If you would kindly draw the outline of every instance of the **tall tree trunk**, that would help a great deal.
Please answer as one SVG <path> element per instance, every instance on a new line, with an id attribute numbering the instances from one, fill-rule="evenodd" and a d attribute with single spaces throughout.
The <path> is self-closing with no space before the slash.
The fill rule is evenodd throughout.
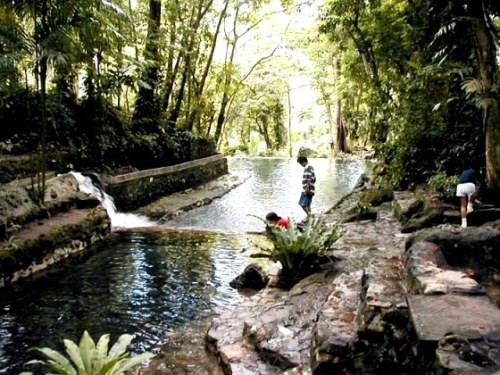
<path id="1" fill-rule="evenodd" d="M 340 102 L 338 105 L 337 130 L 337 135 L 335 148 L 337 152 L 349 153 L 350 149 L 347 142 L 347 127 L 345 119 L 342 115 L 342 110 Z"/>
<path id="2" fill-rule="evenodd" d="M 137 34 L 135 24 L 136 23 L 132 22 L 132 30 L 134 46 L 134 50 L 135 54 L 134 56 L 136 61 L 140 60 L 139 59 L 139 55 L 137 39 Z M 133 13 L 133 11 L 132 0 L 128 0 L 128 4 L 129 14 L 132 15 Z"/>
<path id="3" fill-rule="evenodd" d="M 320 88 L 321 95 L 322 97 L 322 101 L 325 107 L 325 109 L 327 120 L 330 139 L 330 156 L 335 158 L 335 148 L 336 130 L 334 117 L 332 107 L 331 98 L 326 91 L 323 85 Z"/>
<path id="4" fill-rule="evenodd" d="M 237 7 L 235 13 L 233 23 L 233 40 L 231 43 L 231 50 L 229 55 L 229 59 L 225 61 L 225 80 L 224 84 L 223 95 L 217 118 L 216 127 L 214 138 L 217 145 L 219 145 L 222 134 L 223 127 L 225 119 L 227 107 L 230 100 L 229 89 L 232 82 L 232 69 L 233 71 L 232 63 L 233 63 L 236 50 L 236 45 L 239 37 L 237 33 L 236 27 L 238 19 L 240 9 L 241 8 Z"/>
<path id="5" fill-rule="evenodd" d="M 485 135 L 486 149 L 486 181 L 488 188 L 498 191 L 500 190 L 500 105 L 495 83 L 495 78 L 497 71 L 496 53 L 494 40 L 488 24 L 489 16 L 485 11 L 483 1 L 476 0 L 468 2 L 474 18 L 474 29 L 476 41 L 476 60 L 478 64 L 479 77 L 482 87 L 482 93 L 483 123 Z"/>
<path id="6" fill-rule="evenodd" d="M 177 92 L 175 103 L 173 110 L 172 110 L 168 119 L 168 123 L 170 127 L 175 127 L 175 126 L 180 115 L 181 108 L 184 97 L 184 92 L 186 87 L 186 83 L 188 78 L 188 73 L 191 65 L 190 61 L 190 51 L 187 51 L 185 58 L 185 64 L 183 72 L 182 71 L 181 81 L 179 85 L 179 89 Z"/>
<path id="7" fill-rule="evenodd" d="M 273 147 L 271 139 L 269 135 L 268 124 L 268 118 L 264 115 L 260 123 L 258 118 L 255 119 L 258 130 L 259 128 L 259 133 L 263 136 L 264 140 L 265 141 L 267 150 L 273 150 Z"/>
<path id="8" fill-rule="evenodd" d="M 162 103 L 162 110 L 164 111 L 168 110 L 174 88 L 174 86 L 182 58 L 182 52 L 176 55 L 176 52 L 174 48 L 168 48 L 167 59 L 165 66 L 165 85 Z M 177 10 L 179 6 L 178 2 L 175 0 L 175 11 L 169 10 L 167 13 L 167 17 L 169 28 L 169 45 L 174 46 L 177 42 L 178 35 L 177 30 Z M 167 126 L 172 127 L 176 124 L 169 124 L 167 121 Z"/>
<path id="9" fill-rule="evenodd" d="M 47 129 L 46 102 L 46 98 L 47 66 L 47 61 L 46 57 L 42 57 L 40 64 L 40 71 L 41 93 L 42 119 L 41 140 L 40 138 L 41 146 L 41 184 L 40 199 L 42 203 L 44 201 L 46 178 L 47 147 Z"/>
<path id="10" fill-rule="evenodd" d="M 221 26 L 226 16 L 227 9 L 229 4 L 229 0 L 225 0 L 224 7 L 220 13 L 217 25 L 212 40 L 210 53 L 204 68 L 200 81 L 197 85 L 195 89 L 195 95 L 194 100 L 195 106 L 192 110 L 189 117 L 188 124 L 190 124 L 191 130 L 200 128 L 201 116 L 202 110 L 201 106 L 201 102 L 206 82 L 213 59 Z"/>
<path id="11" fill-rule="evenodd" d="M 142 80 L 145 84 L 139 85 L 139 89 L 133 119 L 134 126 L 148 133 L 159 132 L 159 120 L 160 112 L 156 95 L 156 90 L 158 82 L 158 75 L 160 63 L 159 48 L 159 34 L 161 22 L 161 0 L 149 0 L 149 14 L 147 36 L 144 55 L 145 59 L 148 63 L 148 66 L 143 73 Z"/>
<path id="12" fill-rule="evenodd" d="M 489 188 L 500 192 L 500 113 L 500 105 L 498 100 L 495 96 L 488 98 L 488 103 L 484 111 L 484 123 L 486 131 L 485 137 L 486 139 L 486 181 Z"/>
<path id="13" fill-rule="evenodd" d="M 229 102 L 229 95 L 228 95 L 226 90 L 225 89 L 223 95 L 222 99 L 221 104 L 217 118 L 215 135 L 214 136 L 215 141 L 218 146 L 222 135 L 223 126 L 225 119 L 226 109 Z M 226 82 L 229 81 L 226 77 Z"/>
<path id="14" fill-rule="evenodd" d="M 47 146 L 47 127 L 46 104 L 46 94 L 47 90 L 46 86 L 47 80 L 47 72 L 48 68 L 47 53 L 44 49 L 44 45 L 48 34 L 48 28 L 47 19 L 48 7 L 47 0 L 42 0 L 40 27 L 36 35 L 38 38 L 37 43 L 37 71 L 37 75 L 39 76 L 41 99 L 41 125 L 39 145 L 39 159 L 37 169 L 37 182 L 36 199 L 43 204 L 45 194 L 46 174 Z M 36 19 L 36 6 L 35 8 L 35 21 Z"/>
<path id="15" fill-rule="evenodd" d="M 189 80 L 192 68 L 193 56 L 194 58 L 196 47 L 194 49 L 197 38 L 197 34 L 203 18 L 207 13 L 213 2 L 213 0 L 209 0 L 206 4 L 200 0 L 190 27 L 185 39 L 186 40 L 185 51 L 182 55 L 184 62 L 184 69 L 181 76 L 181 81 L 179 85 L 179 89 L 177 93 L 174 108 L 169 117 L 168 122 L 171 126 L 175 126 L 180 115 L 182 104 L 184 100 L 184 94 L 186 90 L 186 85 L 189 84 L 188 80 Z"/>
<path id="16" fill-rule="evenodd" d="M 335 60 L 334 67 L 336 79 L 335 80 L 335 126 L 334 137 L 335 143 L 334 148 L 335 154 L 342 152 L 346 153 L 350 152 L 347 142 L 347 128 L 345 120 L 342 111 L 342 103 L 341 98 L 340 91 L 338 87 L 338 82 L 340 78 L 341 72 L 341 64 L 340 57 L 336 57 Z"/>
<path id="17" fill-rule="evenodd" d="M 386 142 L 388 135 L 388 124 L 391 117 L 390 111 L 388 109 L 388 105 L 393 102 L 392 97 L 388 90 L 383 87 L 382 82 L 379 75 L 377 59 L 373 50 L 372 42 L 367 37 L 356 20 L 352 25 L 352 29 L 348 31 L 349 35 L 353 41 L 362 59 L 368 79 L 371 84 L 377 92 L 380 105 L 380 111 L 382 115 L 382 120 L 374 123 L 374 137 L 379 144 L 382 144 Z"/>

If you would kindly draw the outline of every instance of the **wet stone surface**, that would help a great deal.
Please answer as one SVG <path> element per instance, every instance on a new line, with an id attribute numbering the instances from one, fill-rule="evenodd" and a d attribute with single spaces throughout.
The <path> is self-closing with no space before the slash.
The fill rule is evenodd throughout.
<path id="1" fill-rule="evenodd" d="M 404 329 L 408 323 L 403 276 L 403 260 L 405 235 L 401 235 L 399 224 L 392 212 L 391 203 L 384 203 L 377 211 L 377 220 L 370 220 L 340 224 L 344 236 L 334 245 L 332 255 L 340 259 L 334 270 L 314 275 L 303 280 L 289 291 L 284 291 L 274 288 L 266 288 L 255 295 L 239 308 L 224 314 L 213 321 L 207 335 L 207 341 L 211 349 L 218 357 L 226 373 L 273 374 L 290 373 L 330 373 L 334 371 L 361 371 L 367 364 L 357 358 L 368 352 L 375 352 L 366 361 L 372 361 L 371 368 L 382 366 L 387 359 L 387 349 L 382 349 L 369 343 L 373 336 L 386 336 L 390 331 L 388 341 L 395 341 L 398 329 Z M 332 224 L 340 222 L 342 211 L 356 203 L 360 194 L 351 194 L 349 198 L 344 200 L 330 213 L 323 216 L 325 222 Z M 389 356 L 401 366 L 405 363 L 394 353 Z"/>
<path id="2" fill-rule="evenodd" d="M 376 219 L 341 224 L 342 212 L 356 204 L 361 190 L 345 197 L 323 217 L 326 223 L 340 225 L 343 235 L 333 246 L 332 255 L 339 260 L 334 269 L 303 280 L 288 292 L 270 287 L 261 290 L 238 308 L 214 319 L 206 337 L 211 350 L 217 357 L 226 374 L 279 374 L 388 373 L 415 374 L 437 367 L 445 371 L 473 369 L 477 371 L 489 371 L 497 364 L 493 354 L 499 349 L 494 337 L 500 312 L 484 294 L 484 288 L 468 274 L 467 269 L 449 265 L 437 244 L 427 238 L 408 241 L 410 235 L 402 233 L 398 218 L 413 207 L 415 200 L 410 192 L 394 192 L 395 201 L 378 206 Z M 485 350 L 486 359 L 474 359 L 463 357 L 468 350 L 454 351 L 442 344 L 446 331 L 462 328 L 476 332 L 470 353 L 477 353 L 474 345 Z M 437 229 L 435 236 L 447 238 L 455 244 L 458 225 L 449 225 Z M 462 233 L 461 238 L 472 238 L 475 230 L 479 239 L 489 238 L 480 227 Z M 486 346 L 481 328 L 491 334 Z M 477 249 L 478 243 L 472 240 L 469 249 Z M 493 254 L 494 246 L 481 246 Z M 456 298 L 465 298 L 462 305 Z M 466 254 L 462 258 L 469 259 L 471 254 Z M 489 324 L 480 323 L 486 319 Z"/>
<path id="3" fill-rule="evenodd" d="M 138 209 L 136 212 L 157 219 L 159 223 L 164 223 L 184 212 L 188 211 L 194 208 L 204 206 L 212 202 L 213 200 L 221 197 L 234 188 L 245 182 L 245 178 L 234 175 L 226 174 L 212 181 L 206 183 L 194 188 L 186 190 L 166 196 Z"/>

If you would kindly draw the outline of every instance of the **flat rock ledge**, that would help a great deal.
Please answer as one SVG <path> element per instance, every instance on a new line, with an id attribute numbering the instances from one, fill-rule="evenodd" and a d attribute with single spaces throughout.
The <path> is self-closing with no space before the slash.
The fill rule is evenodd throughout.
<path id="1" fill-rule="evenodd" d="M 406 263 L 409 293 L 407 297 L 414 328 L 420 345 L 422 363 L 435 362 L 434 367 L 445 373 L 449 372 L 483 374 L 500 373 L 500 309 L 487 295 L 487 290 L 482 284 L 492 284 L 498 288 L 498 274 L 500 267 L 500 231 L 487 227 L 460 229 L 455 228 L 439 229 L 429 229 L 418 232 L 407 241 Z"/>
<path id="2" fill-rule="evenodd" d="M 167 222 L 184 212 L 188 211 L 194 208 L 204 206 L 210 203 L 214 200 L 223 196 L 233 189 L 245 182 L 248 176 L 242 176 L 227 174 L 216 179 L 195 187 L 163 197 L 151 203 L 136 210 L 137 213 L 145 215 L 157 219 L 159 223 Z"/>
<path id="3" fill-rule="evenodd" d="M 499 275 L 497 231 L 485 228 L 470 228 L 461 232 L 457 224 L 411 235 L 402 233 L 399 218 L 415 206 L 415 198 L 411 192 L 395 192 L 393 202 L 387 202 L 376 208 L 376 219 L 342 223 L 342 212 L 355 205 L 361 193 L 361 189 L 346 196 L 323 217 L 326 223 L 339 225 L 344 235 L 335 243 L 332 255 L 339 260 L 333 268 L 311 276 L 301 281 L 289 291 L 268 287 L 258 292 L 238 307 L 214 318 L 206 336 L 207 347 L 218 359 L 225 374 L 352 374 L 491 373 L 499 369 L 500 311 L 486 294 L 482 281 L 485 277 L 478 269 L 487 269 L 490 274 Z M 479 249 L 487 256 L 471 256 Z"/>

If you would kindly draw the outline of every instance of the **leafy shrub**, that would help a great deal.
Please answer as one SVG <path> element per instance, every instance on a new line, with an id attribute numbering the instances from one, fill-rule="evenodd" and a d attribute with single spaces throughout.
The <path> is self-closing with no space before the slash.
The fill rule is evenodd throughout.
<path id="1" fill-rule="evenodd" d="M 431 193 L 442 195 L 441 196 L 446 199 L 453 199 L 455 196 L 455 189 L 459 179 L 458 175 L 449 176 L 444 172 L 438 172 L 429 179 L 428 185 L 430 189 Z"/>
<path id="2" fill-rule="evenodd" d="M 238 154 L 239 153 L 248 154 L 249 150 L 248 145 L 246 144 L 240 144 L 236 146 L 228 146 L 224 148 L 224 154 L 230 156 L 234 156 Z"/>
<path id="3" fill-rule="evenodd" d="M 401 103 L 392 119 L 391 131 L 395 134 L 384 143 L 375 145 L 378 157 L 382 164 L 375 169 L 374 174 L 393 187 L 399 189 L 413 188 L 420 184 L 427 183 L 430 177 L 439 171 L 443 171 L 451 175 L 459 172 L 464 166 L 459 162 L 465 160 L 472 160 L 484 156 L 485 150 L 484 132 L 478 131 L 481 120 L 481 114 L 465 96 L 457 84 L 455 88 L 452 82 L 442 82 L 450 87 L 445 96 L 455 97 L 455 100 L 449 101 L 438 110 L 432 110 L 433 103 L 440 100 L 427 87 L 432 84 L 432 79 L 425 84 L 410 84 L 401 98 Z"/>
<path id="4" fill-rule="evenodd" d="M 292 224 L 286 229 L 273 225 L 266 224 L 266 235 L 272 245 L 271 247 L 265 247 L 260 245 L 256 245 L 261 252 L 250 256 L 268 258 L 275 262 L 280 262 L 282 267 L 280 275 L 280 284 L 284 287 L 290 287 L 301 279 L 317 271 L 319 264 L 326 259 L 326 253 L 337 240 L 342 236 L 336 224 L 330 227 L 325 224 L 322 219 L 313 216 L 309 216 L 301 232 Z"/>
<path id="5" fill-rule="evenodd" d="M 131 358 L 126 350 L 133 337 L 127 334 L 121 335 L 108 352 L 109 334 L 102 335 L 96 345 L 90 336 L 85 330 L 78 346 L 73 341 L 65 339 L 64 343 L 69 359 L 53 349 L 47 348 L 35 348 L 29 349 L 38 351 L 46 356 L 49 360 L 32 360 L 26 364 L 40 364 L 48 368 L 53 373 L 64 375 L 120 375 L 140 364 L 145 360 L 153 357 L 154 355 L 150 353 L 144 353 Z M 32 372 L 24 372 L 20 375 L 32 375 Z"/>

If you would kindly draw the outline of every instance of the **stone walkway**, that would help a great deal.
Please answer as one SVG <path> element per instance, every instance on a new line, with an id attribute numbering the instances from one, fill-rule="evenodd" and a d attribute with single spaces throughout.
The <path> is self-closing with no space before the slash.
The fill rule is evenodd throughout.
<path id="1" fill-rule="evenodd" d="M 407 325 L 407 310 L 403 277 L 403 261 L 405 235 L 401 235 L 399 223 L 393 215 L 390 203 L 385 203 L 378 209 L 378 220 L 340 224 L 344 236 L 335 244 L 332 255 L 342 259 L 334 268 L 311 276 L 301 281 L 288 292 L 273 288 L 266 288 L 247 300 L 243 305 L 216 318 L 207 334 L 207 340 L 212 351 L 217 354 L 227 374 L 284 374 L 331 373 L 356 366 L 369 366 L 353 362 L 352 348 L 354 343 L 361 343 L 364 339 L 360 335 L 384 335 L 388 325 L 394 325 L 390 339 L 394 341 L 397 334 L 402 334 L 403 328 L 383 319 L 392 314 L 395 321 L 402 315 L 403 325 Z M 324 215 L 325 222 L 338 224 L 341 211 L 357 201 L 359 197 L 355 194 L 342 202 L 331 214 Z M 380 358 L 368 358 L 376 364 L 387 360 L 387 353 L 381 353 Z M 402 200 L 412 198 L 401 196 Z M 361 305 L 368 306 L 362 310 Z"/>
<path id="2" fill-rule="evenodd" d="M 396 203 L 400 212 L 409 208 L 415 199 L 410 192 L 395 192 L 393 203 L 385 203 L 377 208 L 377 219 L 338 224 L 344 234 L 334 246 L 331 254 L 337 261 L 330 267 L 301 281 L 289 291 L 267 288 L 248 298 L 242 305 L 214 319 L 206 337 L 207 345 L 219 360 L 225 373 L 243 375 L 369 373 L 388 373 L 407 374 L 420 373 L 407 370 L 420 360 L 415 358 L 417 340 L 426 345 L 430 357 L 434 358 L 438 342 L 443 334 L 459 326 L 475 333 L 471 337 L 481 337 L 486 331 L 496 344 L 487 348 L 491 353 L 500 353 L 500 310 L 491 304 L 478 285 L 466 272 L 443 268 L 438 255 L 438 247 L 430 236 L 423 237 L 405 251 L 406 238 L 411 235 L 401 233 L 401 226 L 395 216 L 392 204 Z M 245 181 L 227 175 L 202 186 L 168 196 L 139 210 L 144 214 L 158 218 L 162 222 L 190 209 L 207 204 Z M 95 206 L 95 201 L 78 210 L 50 216 L 50 220 L 37 221 L 37 230 L 30 229 L 30 237 L 47 229 L 43 222 L 70 224 L 90 207 Z M 355 192 L 341 201 L 329 212 L 321 216 L 330 225 L 340 223 L 342 212 L 356 204 L 361 192 Z M 437 352 L 444 369 L 470 368 L 477 372 L 482 369 L 461 362 L 456 354 L 439 348 Z M 463 232 L 448 224 L 445 235 L 455 241 L 455 237 L 468 238 L 474 229 Z M 500 245 L 486 246 L 491 259 L 498 259 Z M 498 235 L 486 229 L 481 238 L 486 234 L 494 241 L 498 241 Z M 22 230 L 16 233 L 16 240 L 25 240 Z M 482 294 L 478 296 L 455 296 L 460 293 Z M 491 361 L 500 363 L 498 358 Z M 70 198 L 68 205 L 74 204 Z"/>
<path id="3" fill-rule="evenodd" d="M 413 245 L 406 239 L 411 235 L 401 233 L 401 226 L 394 212 L 405 212 L 415 200 L 412 192 L 395 192 L 393 203 L 385 203 L 377 208 L 377 219 L 339 224 L 344 235 L 334 244 L 332 254 L 337 260 L 334 266 L 301 281 L 289 291 L 268 287 L 255 294 L 239 307 L 214 319 L 206 337 L 208 347 L 218 358 L 226 374 L 359 374 L 414 374 L 427 373 L 438 366 L 443 373 L 453 370 L 485 374 L 500 368 L 500 311 L 485 294 L 484 289 L 464 270 L 455 270 L 442 259 L 443 246 L 428 241 L 439 237 L 443 243 L 455 243 L 460 249 L 450 249 L 455 254 L 473 252 L 482 249 L 485 259 L 496 259 L 500 248 L 500 234 L 492 228 L 471 228 L 461 232 L 457 225 L 445 225 L 419 237 L 412 237 Z M 327 224 L 338 224 L 343 212 L 357 203 L 361 192 L 356 192 L 341 201 L 329 213 L 321 215 Z M 463 353 L 473 359 L 464 360 Z M 488 261 L 491 268 L 496 261 Z"/>

